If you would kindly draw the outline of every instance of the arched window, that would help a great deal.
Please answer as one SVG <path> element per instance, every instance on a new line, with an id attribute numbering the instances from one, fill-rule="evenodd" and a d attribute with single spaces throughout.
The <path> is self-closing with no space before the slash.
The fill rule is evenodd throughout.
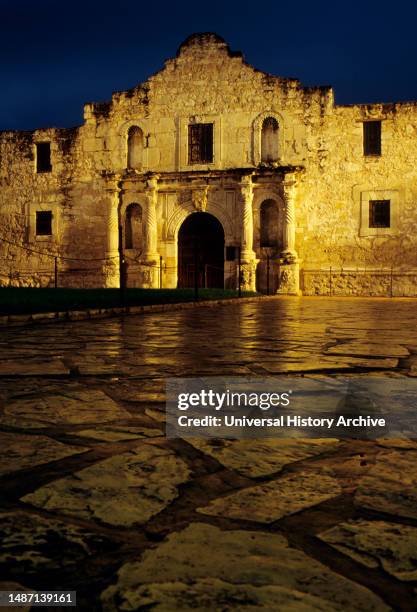
<path id="1" fill-rule="evenodd" d="M 130 169 L 140 169 L 142 165 L 143 143 L 143 133 L 141 129 L 136 126 L 131 126 L 128 132 L 128 150 L 127 167 Z"/>
<path id="2" fill-rule="evenodd" d="M 261 162 L 273 162 L 278 160 L 278 132 L 279 128 L 277 120 L 272 117 L 266 117 L 262 123 L 261 142 Z"/>
<path id="3" fill-rule="evenodd" d="M 133 203 L 126 208 L 125 219 L 125 249 L 142 249 L 142 209 L 139 204 Z"/>
<path id="4" fill-rule="evenodd" d="M 261 204 L 260 213 L 260 247 L 277 247 L 279 242 L 278 237 L 279 227 L 278 210 L 276 202 L 272 200 L 266 200 Z"/>

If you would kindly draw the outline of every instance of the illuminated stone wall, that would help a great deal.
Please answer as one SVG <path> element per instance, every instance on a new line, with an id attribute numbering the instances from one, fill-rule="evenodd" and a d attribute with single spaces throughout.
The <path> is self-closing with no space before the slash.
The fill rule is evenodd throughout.
<path id="1" fill-rule="evenodd" d="M 416 295 L 417 270 L 417 103 L 335 106 L 331 87 L 304 88 L 297 80 L 274 77 L 252 67 L 216 35 L 195 35 L 182 44 L 175 58 L 167 61 L 162 70 L 132 90 L 114 93 L 110 102 L 86 104 L 83 125 L 78 128 L 0 133 L 0 285 L 46 286 L 54 283 L 56 261 L 59 286 L 119 286 L 119 225 L 122 233 L 122 250 L 128 264 L 127 278 L 129 286 L 158 287 L 160 280 L 159 265 L 162 257 L 162 286 L 177 286 L 177 236 L 183 220 L 194 211 L 210 212 L 223 224 L 226 246 L 242 246 L 242 278 L 245 288 L 266 289 L 266 257 L 270 258 L 270 290 L 284 293 L 370 295 Z M 213 123 L 213 163 L 189 163 L 189 124 Z M 260 245 L 260 209 L 265 199 L 276 202 L 277 240 L 270 248 Z M 363 121 L 382 120 L 382 155 L 363 156 Z M 262 163 L 262 124 L 267 117 L 277 122 L 277 159 Z M 369 200 L 390 200 L 391 226 L 382 230 L 369 227 Z M 140 205 L 142 235 L 125 246 L 126 210 L 132 204 Z M 36 142 L 51 142 L 52 172 L 36 173 Z M 52 236 L 36 236 L 36 211 L 52 211 Z M 236 286 L 237 261 L 225 261 L 225 285 Z M 128 157 L 129 134 L 134 134 L 137 150 Z"/>
<path id="2" fill-rule="evenodd" d="M 316 137 L 321 144 L 316 148 L 316 157 L 306 167 L 304 182 L 297 199 L 297 248 L 305 270 L 303 291 L 307 293 L 324 293 L 320 278 L 325 285 L 331 266 L 339 294 L 386 295 L 386 281 L 391 286 L 395 295 L 416 295 L 417 253 L 416 227 L 417 221 L 417 176 L 415 171 L 417 158 L 417 105 L 414 103 L 335 106 L 321 129 L 316 128 Z M 382 120 L 381 156 L 363 156 L 363 122 L 369 120 Z M 391 200 L 391 228 L 369 229 L 368 206 L 371 199 Z M 382 279 L 388 275 L 389 282 Z"/>

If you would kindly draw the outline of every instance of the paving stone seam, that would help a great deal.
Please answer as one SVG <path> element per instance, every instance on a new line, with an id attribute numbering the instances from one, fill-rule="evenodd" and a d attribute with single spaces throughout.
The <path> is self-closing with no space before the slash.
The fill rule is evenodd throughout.
<path id="1" fill-rule="evenodd" d="M 385 594 L 386 595 L 385 591 L 386 589 L 385 588 L 381 588 L 380 581 L 380 573 L 379 571 L 377 575 L 379 583 L 378 581 L 377 589 L 371 587 L 375 586 L 373 585 L 369 586 L 369 578 L 365 580 L 355 580 L 360 583 L 367 588 L 369 588 L 374 592 L 375 592 L 380 595 L 383 595 L 385 600 L 386 600 Z M 351 579 L 352 574 L 351 572 L 351 568 L 349 568 L 349 569 L 346 576 L 346 571 L 341 571 L 341 567 L 337 567 L 335 570 L 334 561 L 333 563 L 331 558 L 329 563 L 324 562 L 324 564 L 334 571 Z M 328 551 L 333 558 L 336 556 L 333 550 L 329 551 Z M 295 547 L 299 548 L 305 552 L 305 546 L 297 546 Z M 323 558 L 321 554 L 318 560 L 323 563 Z M 344 562 L 347 561 L 344 559 L 345 555 L 340 555 Z M 402 586 L 402 595 L 404 599 L 404 593 L 403 584 Z M 238 526 L 239 520 L 234 523 L 236 524 L 236 528 L 238 528 Z M 265 529 L 264 527 L 263 531 L 271 531 L 271 529 Z M 390 591 L 391 589 L 391 577 L 390 580 L 389 585 Z M 172 533 L 174 530 L 171 528 L 168 533 Z M 315 556 L 311 554 L 311 550 L 308 554 L 311 556 Z M 352 565 L 357 565 L 354 561 Z M 409 609 L 407 607 L 403 609 L 405 610 Z M 145 546 L 146 549 L 150 547 L 146 546 Z M 126 561 L 126 557 L 125 556 L 124 561 Z M 201 498 L 199 502 L 200 504 L 201 502 Z M 151 518 L 151 523 L 153 522 Z M 184 526 L 184 523 L 181 525 Z"/>
<path id="2" fill-rule="evenodd" d="M 144 542 L 145 531 L 144 526 L 138 525 L 133 528 L 126 528 L 110 525 L 85 518 L 81 518 L 75 515 L 63 514 L 59 511 L 50 510 L 36 506 L 32 506 L 19 500 L 15 502 L 8 504 L 6 509 L 2 507 L 0 513 L 10 513 L 14 511 L 28 515 L 46 518 L 82 529 L 104 537 L 117 543 L 132 547 L 137 546 L 138 542 Z M 148 548 L 150 543 L 146 542 L 142 546 Z"/>
<path id="3" fill-rule="evenodd" d="M 279 521 L 267 526 L 245 520 L 228 519 L 230 525 L 228 530 L 232 531 L 236 530 L 245 529 L 266 533 L 279 533 L 288 538 L 290 547 L 297 549 L 314 558 L 332 571 L 337 573 L 351 581 L 360 584 L 382 598 L 391 605 L 397 603 L 398 596 L 406 600 L 406 606 L 400 609 L 406 612 L 411 612 L 412 608 L 413 595 L 410 588 L 379 569 L 375 570 L 370 578 L 363 575 L 363 567 L 358 563 L 327 545 L 323 546 L 320 555 L 316 554 L 317 544 L 315 536 L 307 532 L 304 533 L 304 542 L 292 541 L 291 534 L 292 530 L 278 525 Z M 189 524 L 193 522 L 202 522 L 216 526 L 221 525 L 223 529 L 227 520 L 216 517 L 202 516 L 193 514 L 189 516 L 187 520 L 180 521 L 164 533 L 163 541 L 171 534 L 182 530 Z M 393 589 L 393 583 L 396 583 L 395 594 L 391 596 Z M 352 578 L 352 568 L 355 568 L 355 578 Z M 306 539 L 311 540 L 314 550 Z M 328 551 L 325 555 L 323 560 L 323 550 Z M 316 506 L 305 511 L 313 511 Z M 148 523 L 147 532 L 152 527 Z M 384 582 L 381 588 L 381 578 Z M 149 521 L 152 523 L 155 517 Z"/>
<path id="4" fill-rule="evenodd" d="M 159 437 L 142 439 L 144 438 L 114 442 L 99 443 L 81 453 L 53 461 L 30 468 L 25 468 L 0 477 L 3 488 L 3 493 L 8 493 L 9 486 L 18 493 L 14 485 L 16 477 L 29 481 L 29 488 L 31 492 L 34 487 L 38 487 L 95 464 L 108 458 L 126 453 L 142 445 L 150 445 L 170 449 L 192 469 L 194 476 L 187 482 L 179 486 L 184 487 L 197 481 L 201 477 L 206 477 L 216 474 L 227 474 L 238 479 L 239 483 L 234 489 L 229 488 L 216 497 L 226 496 L 234 491 L 254 487 L 264 483 L 277 482 L 288 474 L 295 474 L 301 470 L 306 468 L 323 458 L 321 454 L 303 458 L 284 465 L 281 470 L 264 477 L 252 477 L 244 476 L 235 469 L 229 467 L 227 468 L 217 460 L 182 440 L 176 441 Z M 197 457 L 206 467 L 205 471 L 197 470 L 194 462 Z M 333 456 L 351 457 L 348 450 L 346 455 L 338 453 L 336 448 Z M 45 479 L 45 470 L 52 471 L 50 478 Z M 50 432 L 48 437 L 60 441 L 60 437 L 54 437 Z M 59 477 L 55 476 L 54 471 L 59 469 Z M 36 435 L 40 432 L 34 431 L 32 435 Z M 27 490 L 20 495 L 27 494 Z M 384 452 L 383 448 L 378 452 Z M 36 476 L 40 475 L 40 481 Z"/>
<path id="5" fill-rule="evenodd" d="M 372 589 L 373 585 L 369 585 L 369 575 L 372 573 L 376 573 L 374 569 L 373 572 L 365 572 L 364 576 L 361 572 L 361 580 L 355 580 L 359 583 L 380 595 L 384 596 L 385 593 L 385 589 L 378 589 L 378 591 L 373 588 Z M 340 555 L 339 556 L 343 563 L 346 561 L 348 565 L 352 564 L 359 570 L 358 564 L 354 561 L 348 558 L 346 560 L 344 554 L 335 552 L 332 548 L 328 552 L 332 557 Z M 334 563 L 333 559 L 327 563 L 325 558 L 321 555 L 312 554 L 311 551 L 305 553 L 315 558 L 319 561 L 330 567 L 334 572 Z M 125 549 L 123 550 L 124 554 L 123 562 L 125 562 L 131 558 L 137 558 L 139 555 L 137 550 L 131 552 L 130 556 Z M 351 575 L 351 570 L 349 567 L 347 571 L 342 571 L 338 567 L 337 573 L 346 577 L 352 580 Z M 146 550 L 155 546 L 155 542 L 145 542 L 141 554 Z M 235 530 L 242 529 L 240 525 L 241 521 L 234 521 L 234 529 L 232 526 L 230 530 Z M 277 532 L 277 530 L 272 528 L 266 529 L 264 525 L 263 528 L 257 529 L 255 530 L 269 533 L 270 531 Z M 305 552 L 305 546 L 295 543 L 290 545 Z M 65 572 L 58 570 L 57 574 L 63 577 L 63 573 L 67 574 L 68 573 L 70 574 L 69 579 L 70 581 L 71 572 L 65 571 Z M 92 563 L 97 555 L 89 557 Z M 101 584 L 102 577 L 98 576 L 98 583 Z M 206 522 L 214 524 L 217 521 L 209 520 Z M 286 534 L 286 529 L 278 531 L 281 533 Z M 112 558 L 112 555 L 105 554 L 104 557 Z M 176 529 L 171 529 L 168 533 L 172 533 L 176 531 Z M 379 569 L 377 575 L 379 581 L 380 579 L 380 575 Z M 114 571 L 116 571 L 116 569 L 119 564 L 115 564 Z M 321 547 L 326 551 L 327 545 Z M 391 591 L 391 581 L 389 584 L 389 588 Z M 182 529 L 184 527 L 184 523 L 181 526 Z M 306 532 L 305 536 L 310 536 Z M 213 517 L 205 517 L 209 519 Z M 103 559 L 103 555 L 101 555 L 101 559 Z M 405 611 L 409 608 L 404 608 Z M 368 574 L 368 580 L 366 575 L 366 574 Z M 388 576 L 389 580 L 392 578 Z M 401 584 L 401 587 L 405 586 Z M 169 534 L 165 534 L 165 536 Z"/>
<path id="6" fill-rule="evenodd" d="M 100 462 L 112 456 L 122 454 L 129 451 L 131 447 L 138 443 L 138 440 L 129 440 L 122 443 L 118 442 L 112 444 L 111 448 L 106 445 L 98 445 L 83 452 L 43 464 L 37 465 L 31 468 L 24 468 L 2 476 L 0 478 L 0 487 L 3 495 L 13 498 L 18 496 L 21 497 L 32 492 L 36 489 L 49 483 L 67 476 L 71 475 L 75 472 Z M 121 449 L 114 453 L 115 444 L 119 447 L 123 445 Z M 15 482 L 17 478 L 21 481 L 18 483 Z"/>
<path id="7" fill-rule="evenodd" d="M 403 612 L 415 612 L 415 599 L 414 586 L 400 581 L 379 568 L 368 568 L 364 572 L 364 566 L 338 551 L 318 538 L 307 533 L 298 532 L 295 537 L 293 531 L 289 531 L 285 534 L 291 546 L 298 549 L 328 567 L 331 571 L 343 576 L 352 582 L 359 584 L 368 589 L 377 595 L 395 610 Z M 402 602 L 399 608 L 398 601 Z"/>

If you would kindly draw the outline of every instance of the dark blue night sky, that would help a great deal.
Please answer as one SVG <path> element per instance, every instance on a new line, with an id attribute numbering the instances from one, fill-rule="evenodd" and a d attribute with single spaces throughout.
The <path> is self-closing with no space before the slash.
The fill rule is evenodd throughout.
<path id="1" fill-rule="evenodd" d="M 31 129 L 49 126 L 72 126 L 82 122 L 83 102 L 108 100 L 112 91 L 131 88 L 162 67 L 164 59 L 174 56 L 180 43 L 193 32 L 214 31 L 227 40 L 233 50 L 242 50 L 247 61 L 259 68 L 277 75 L 299 78 L 306 85 L 333 84 L 337 103 L 417 100 L 417 9 L 413 2 L 310 1 L 260 2 L 218 0 L 189 2 L 180 0 L 165 2 L 150 0 L 102 2 L 71 0 L 0 0 L 0 129 Z"/>

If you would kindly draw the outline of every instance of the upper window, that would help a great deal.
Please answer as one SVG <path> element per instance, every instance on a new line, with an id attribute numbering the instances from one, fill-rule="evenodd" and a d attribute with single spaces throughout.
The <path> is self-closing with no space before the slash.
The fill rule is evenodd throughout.
<path id="1" fill-rule="evenodd" d="M 369 200 L 369 228 L 390 228 L 390 200 Z"/>
<path id="2" fill-rule="evenodd" d="M 278 160 L 278 131 L 279 127 L 276 119 L 272 117 L 266 117 L 262 123 L 261 144 L 261 162 L 273 162 Z"/>
<path id="3" fill-rule="evenodd" d="M 128 132 L 128 146 L 127 167 L 130 169 L 140 169 L 142 165 L 143 147 L 143 133 L 141 129 L 137 126 L 131 126 Z"/>
<path id="4" fill-rule="evenodd" d="M 36 236 L 48 236 L 52 235 L 52 211 L 36 211 Z"/>
<path id="5" fill-rule="evenodd" d="M 213 163 L 213 123 L 208 123 L 206 124 L 193 124 L 189 125 L 188 136 L 188 148 L 189 164 L 204 163 Z"/>
<path id="6" fill-rule="evenodd" d="M 371 155 L 380 156 L 381 154 L 381 121 L 368 121 L 363 123 L 363 135 L 364 155 L 367 156 L 373 156 Z"/>
<path id="7" fill-rule="evenodd" d="M 51 157 L 51 153 L 50 142 L 40 142 L 36 144 L 36 169 L 37 173 L 52 172 Z"/>

